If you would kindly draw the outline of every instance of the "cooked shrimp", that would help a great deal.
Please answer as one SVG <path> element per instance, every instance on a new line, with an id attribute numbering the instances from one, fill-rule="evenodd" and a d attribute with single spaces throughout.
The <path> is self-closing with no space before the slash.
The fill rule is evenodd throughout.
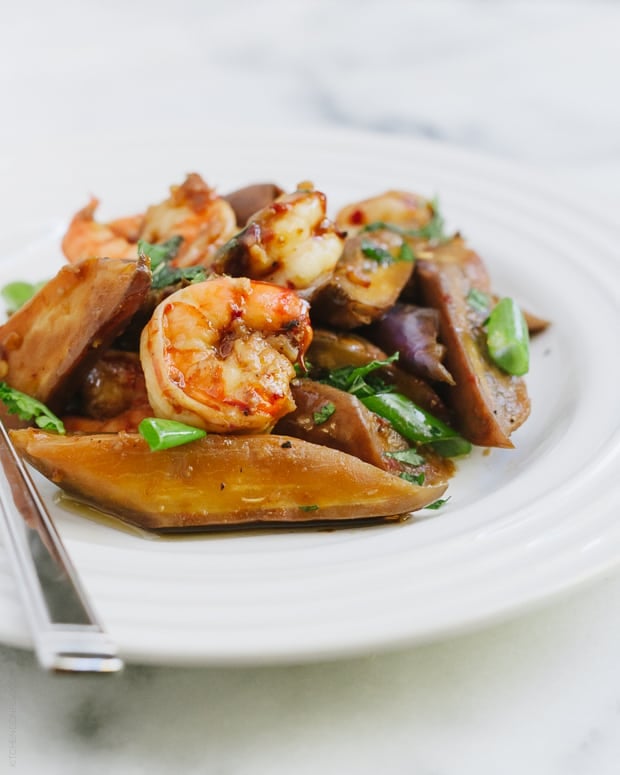
<path id="1" fill-rule="evenodd" d="M 297 290 L 305 296 L 328 280 L 342 252 L 344 237 L 326 217 L 326 197 L 309 183 L 302 183 L 294 193 L 282 195 L 253 216 L 243 231 L 219 251 L 214 266 L 218 271 L 236 276 L 243 276 L 266 281 Z"/>
<path id="2" fill-rule="evenodd" d="M 309 316 L 309 305 L 293 291 L 262 282 L 220 276 L 182 288 L 161 302 L 142 333 L 140 353 L 150 403 L 157 416 L 181 421 L 215 432 L 262 432 L 270 430 L 278 419 L 296 407 L 288 384 L 295 376 L 294 363 L 301 362 L 312 337 Z"/>
<path id="3" fill-rule="evenodd" d="M 428 224 L 433 216 L 434 212 L 433 206 L 429 201 L 418 195 L 403 191 L 391 190 L 374 197 L 355 203 L 346 206 L 340 210 L 336 217 L 336 224 L 338 228 L 347 231 L 350 235 L 355 233 L 368 224 L 381 222 L 399 225 L 408 228 L 416 229 Z"/>
<path id="4" fill-rule="evenodd" d="M 198 174 L 194 173 L 188 175 L 183 184 L 171 187 L 169 198 L 163 202 L 148 208 L 144 217 L 140 237 L 150 243 L 162 242 L 174 236 L 181 236 L 183 240 L 173 264 L 179 267 L 198 265 L 209 266 L 218 248 L 225 244 L 237 231 L 235 212 L 227 201 L 216 194 L 214 189 L 210 188 Z"/>
<path id="5" fill-rule="evenodd" d="M 62 241 L 62 251 L 70 263 L 76 263 L 87 258 L 97 257 L 138 259 L 137 245 L 132 243 L 124 236 L 120 227 L 113 224 L 103 224 L 95 221 L 94 215 L 100 201 L 93 197 L 88 204 L 74 216 Z"/>

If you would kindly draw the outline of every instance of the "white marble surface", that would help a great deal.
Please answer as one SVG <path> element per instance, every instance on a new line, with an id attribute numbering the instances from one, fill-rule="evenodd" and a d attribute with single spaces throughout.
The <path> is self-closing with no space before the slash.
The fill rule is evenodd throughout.
<path id="1" fill-rule="evenodd" d="M 427 2 L 239 2 L 60 2 L 3 3 L 0 13 L 0 97 L 0 173 L 5 187 L 38 138 L 121 127 L 126 122 L 163 125 L 249 122 L 266 127 L 343 126 L 432 137 L 536 167 L 566 187 L 610 207 L 620 203 L 620 108 L 618 97 L 620 5 L 612 3 Z M 321 665 L 250 669 L 178 669 L 132 666 L 114 680 L 41 675 L 30 654 L 0 646 L 0 773 L 217 773 L 221 775 L 299 773 L 388 773 L 506 775 L 616 775 L 620 758 L 620 571 L 541 610 L 480 632 L 407 651 Z"/>

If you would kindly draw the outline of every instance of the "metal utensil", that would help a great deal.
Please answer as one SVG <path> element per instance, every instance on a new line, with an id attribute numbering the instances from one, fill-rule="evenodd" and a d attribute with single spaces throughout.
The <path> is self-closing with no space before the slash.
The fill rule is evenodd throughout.
<path id="1" fill-rule="evenodd" d="M 105 632 L 90 604 L 60 537 L 26 467 L 18 455 L 2 422 L 0 422 L 0 460 L 6 477 L 0 476 L 0 523 L 3 527 L 4 542 L 12 563 L 31 629 L 36 654 L 40 664 L 45 669 L 63 672 L 114 673 L 123 668 L 123 661 L 118 657 L 116 645 Z"/>

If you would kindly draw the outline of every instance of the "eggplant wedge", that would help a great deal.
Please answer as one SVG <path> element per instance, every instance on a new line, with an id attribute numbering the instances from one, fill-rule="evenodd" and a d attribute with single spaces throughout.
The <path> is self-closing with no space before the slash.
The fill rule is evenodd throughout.
<path id="1" fill-rule="evenodd" d="M 424 450 L 419 462 L 409 465 L 399 460 L 399 454 L 409 450 L 410 445 L 393 427 L 389 422 L 371 411 L 355 396 L 326 384 L 307 379 L 299 379 L 290 384 L 297 409 L 282 418 L 275 427 L 275 432 L 333 448 L 354 456 L 394 475 L 406 474 L 420 476 L 427 485 L 444 484 L 454 473 L 454 465 L 452 461 L 441 457 L 428 448 Z"/>
<path id="2" fill-rule="evenodd" d="M 314 370 L 318 370 L 318 377 L 322 371 L 335 369 L 348 366 L 362 366 L 374 360 L 387 360 L 387 353 L 361 336 L 351 332 L 336 332 L 315 328 L 313 339 L 307 354 L 308 361 Z M 450 423 L 450 415 L 446 406 L 432 387 L 422 379 L 391 364 L 381 369 L 381 374 L 387 383 L 394 385 L 398 391 L 404 394 L 418 405 L 446 422 Z"/>
<path id="3" fill-rule="evenodd" d="M 8 319 L 0 329 L 0 360 L 5 381 L 16 389 L 33 396 L 47 405 L 54 411 L 61 411 L 68 397 L 100 354 L 127 325 L 147 295 L 151 285 L 151 272 L 147 262 L 121 259 L 92 258 L 73 265 L 64 266 L 30 301 Z"/>
<path id="4" fill-rule="evenodd" d="M 454 380 L 444 365 L 445 347 L 437 341 L 439 321 L 438 310 L 406 304 L 397 303 L 381 318 L 363 331 L 368 338 L 387 352 L 399 352 L 399 365 L 409 372 L 423 379 L 454 384 Z"/>
<path id="5" fill-rule="evenodd" d="M 211 435 L 189 444 L 153 453 L 139 434 L 59 435 L 29 428 L 11 431 L 11 437 L 18 451 L 28 463 L 70 495 L 105 512 L 146 529 L 159 530 L 184 530 L 267 524 L 299 525 L 317 523 L 342 523 L 372 518 L 396 518 L 430 504 L 444 493 L 446 485 L 419 487 L 342 452 L 289 437 L 272 435 L 228 436 Z"/>
<path id="6" fill-rule="evenodd" d="M 461 238 L 457 237 L 434 250 L 433 260 L 418 260 L 416 279 L 425 304 L 440 310 L 440 339 L 446 347 L 445 364 L 457 384 L 446 388 L 446 401 L 454 413 L 455 423 L 460 432 L 472 443 L 483 446 L 510 448 L 514 446 L 509 437 L 529 416 L 530 404 L 525 383 L 522 378 L 505 374 L 488 356 L 483 325 L 487 313 L 476 310 L 467 300 L 473 288 L 489 294 L 490 284 L 484 264 L 478 255 L 467 247 Z"/>
<path id="7" fill-rule="evenodd" d="M 237 224 L 240 228 L 244 227 L 250 218 L 259 211 L 268 206 L 285 192 L 279 186 L 273 183 L 258 183 L 243 187 L 221 197 L 226 200 L 232 207 L 236 217 Z"/>
<path id="8" fill-rule="evenodd" d="M 414 267 L 414 255 L 407 243 L 402 237 L 387 230 L 381 230 L 368 235 L 362 234 L 346 239 L 342 254 L 328 283 L 318 290 L 312 298 L 313 317 L 321 322 L 337 328 L 353 329 L 376 320 L 392 307 L 411 278 Z"/>

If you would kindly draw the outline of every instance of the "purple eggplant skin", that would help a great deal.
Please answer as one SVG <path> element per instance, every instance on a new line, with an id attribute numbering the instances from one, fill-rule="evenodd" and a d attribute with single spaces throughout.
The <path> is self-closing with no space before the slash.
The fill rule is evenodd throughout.
<path id="1" fill-rule="evenodd" d="M 382 317 L 360 333 L 385 351 L 399 353 L 398 365 L 404 370 L 421 378 L 433 382 L 443 382 L 453 386 L 454 380 L 442 361 L 445 356 L 445 345 L 438 343 L 439 315 L 437 310 L 398 302 Z"/>
<path id="2" fill-rule="evenodd" d="M 240 228 L 245 226 L 251 217 L 260 210 L 269 205 L 279 196 L 285 192 L 279 186 L 273 183 L 256 183 L 241 188 L 223 196 L 223 198 L 232 206 L 236 218 L 237 224 Z"/>

